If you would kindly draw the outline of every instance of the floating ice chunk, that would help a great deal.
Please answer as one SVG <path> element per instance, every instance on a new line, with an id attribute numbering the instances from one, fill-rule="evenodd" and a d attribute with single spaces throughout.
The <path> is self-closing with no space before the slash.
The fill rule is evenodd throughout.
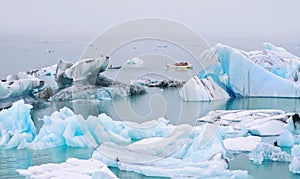
<path id="1" fill-rule="evenodd" d="M 135 57 L 126 61 L 127 64 L 137 65 L 141 65 L 145 62 L 143 60 L 137 57 Z"/>
<path id="2" fill-rule="evenodd" d="M 183 86 L 183 87 L 180 92 L 180 95 L 183 100 L 188 101 L 208 101 L 226 99 L 230 98 L 230 97 L 227 92 L 223 89 L 210 77 L 204 79 L 200 79 L 196 76 L 192 78 Z"/>
<path id="3" fill-rule="evenodd" d="M 40 88 L 44 85 L 44 81 L 41 80 L 32 76 L 28 75 L 24 72 L 20 72 L 16 75 L 11 75 L 7 76 L 7 79 L 5 80 L 0 81 L 0 99 L 4 99 L 13 97 L 25 94 L 27 94 L 31 93 L 35 90 Z"/>
<path id="4" fill-rule="evenodd" d="M 291 147 L 295 144 L 299 144 L 300 142 L 299 136 L 300 134 L 300 119 L 298 114 L 294 114 L 287 120 L 287 124 L 285 124 L 284 128 L 285 128 L 284 132 L 278 137 L 278 145 L 281 146 Z"/>
<path id="5" fill-rule="evenodd" d="M 257 145 L 258 144 L 262 141 L 261 137 L 253 136 L 249 136 L 245 137 L 240 137 L 224 139 L 223 141 L 224 145 L 227 150 L 236 151 L 250 151 L 254 149 Z"/>
<path id="6" fill-rule="evenodd" d="M 263 125 L 255 126 L 248 128 L 249 132 L 254 135 L 265 136 L 270 136 L 279 135 L 283 133 L 284 129 L 284 123 L 281 121 L 276 120 L 272 120 L 265 123 Z"/>
<path id="7" fill-rule="evenodd" d="M 294 145 L 294 140 L 293 136 L 291 132 L 287 130 L 285 130 L 278 138 L 278 142 L 277 140 L 278 146 L 280 146 L 293 147 Z"/>
<path id="8" fill-rule="evenodd" d="M 299 174 L 300 172 L 300 145 L 296 145 L 292 148 L 291 153 L 291 158 L 292 156 L 291 163 L 289 165 L 289 169 L 291 172 Z"/>
<path id="9" fill-rule="evenodd" d="M 36 130 L 30 114 L 30 110 L 32 107 L 31 105 L 25 104 L 23 100 L 14 103 L 13 104 L 11 108 L 0 111 L 0 132 L 1 130 L 0 136 L 1 140 L 0 141 L 0 146 L 4 146 L 7 148 L 23 148 L 28 145 L 26 144 L 32 142 L 36 134 Z"/>
<path id="10" fill-rule="evenodd" d="M 258 135 L 263 135 L 261 136 L 270 135 L 277 135 L 283 133 L 284 123 L 280 121 L 286 121 L 291 114 L 280 110 L 269 109 L 271 110 L 221 110 L 211 111 L 205 116 L 197 120 L 198 124 L 200 125 L 204 123 L 213 123 L 221 125 L 219 129 L 220 134 L 223 138 L 234 137 L 238 137 L 246 135 L 250 131 Z"/>
<path id="11" fill-rule="evenodd" d="M 52 163 L 29 167 L 28 169 L 18 169 L 17 172 L 21 175 L 27 178 L 81 178 L 92 179 L 94 178 L 117 179 L 117 178 L 108 168 L 105 164 L 98 160 L 92 159 L 86 160 L 82 160 L 74 158 L 69 158 L 66 162 L 59 164 L 52 164 Z"/>
<path id="12" fill-rule="evenodd" d="M 286 162 L 290 161 L 290 155 L 283 151 L 278 147 L 275 146 L 271 144 L 265 143 L 261 143 L 257 145 L 256 148 L 252 150 L 249 154 L 249 160 L 253 161 L 254 164 L 263 164 L 261 163 L 265 160 L 269 160 L 281 162 Z"/>
<path id="13" fill-rule="evenodd" d="M 222 178 L 239 176 L 242 177 L 247 177 L 247 171 L 232 171 L 228 170 L 228 164 L 224 158 L 225 151 L 221 140 L 218 134 L 208 136 L 204 127 L 193 127 L 189 125 L 179 125 L 174 128 L 168 136 L 162 137 L 147 138 L 126 146 L 120 146 L 114 143 L 105 143 L 101 145 L 97 149 L 93 154 L 93 158 L 100 160 L 106 163 L 108 166 L 117 167 L 122 170 L 133 171 L 148 176 L 175 177 L 201 177 L 205 178 L 210 177 Z"/>
<path id="14" fill-rule="evenodd" d="M 74 82 L 77 82 L 81 84 L 89 84 L 94 85 L 96 81 L 98 74 L 106 70 L 107 67 L 109 62 L 109 58 L 107 57 L 101 57 L 97 58 L 92 58 L 82 59 L 78 61 L 69 68 L 67 68 L 64 72 L 67 78 L 73 79 Z"/>
<path id="15" fill-rule="evenodd" d="M 140 124 L 132 122 L 114 121 L 105 114 L 101 114 L 97 117 L 93 116 L 89 116 L 86 120 L 80 115 L 76 115 L 68 108 L 65 107 L 51 114 L 51 116 L 46 116 L 42 119 L 44 123 L 39 133 L 35 138 L 32 143 L 29 144 L 29 148 L 36 150 L 51 148 L 62 146 L 79 147 L 96 147 L 105 142 L 113 142 L 122 145 L 130 144 L 133 141 L 139 140 L 150 137 L 161 137 L 169 134 L 173 127 L 166 119 L 162 118 L 157 120 L 149 121 Z M 5 135 L 2 140 L 7 141 L 7 135 Z"/>

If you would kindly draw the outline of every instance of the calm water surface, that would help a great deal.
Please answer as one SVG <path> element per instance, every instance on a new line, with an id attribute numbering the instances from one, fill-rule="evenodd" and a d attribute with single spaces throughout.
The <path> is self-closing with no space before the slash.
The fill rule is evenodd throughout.
<path id="1" fill-rule="evenodd" d="M 194 125 L 196 118 L 204 115 L 211 110 L 222 109 L 281 109 L 288 112 L 295 112 L 300 111 L 299 99 L 277 98 L 246 98 L 234 99 L 212 102 L 182 102 L 177 89 L 167 89 L 163 90 L 156 88 L 151 88 L 147 94 L 143 95 L 130 97 L 126 98 L 102 101 L 95 101 L 91 102 L 97 110 L 97 113 L 106 113 L 116 120 L 122 120 L 120 116 L 115 112 L 114 107 L 120 104 L 130 105 L 133 111 L 141 115 L 142 116 L 151 113 L 151 109 L 147 104 L 153 95 L 161 95 L 167 103 L 164 115 L 165 118 L 169 119 L 171 124 L 188 123 Z M 60 148 L 50 149 L 38 151 L 34 151 L 25 149 L 21 150 L 12 149 L 8 150 L 0 148 L 0 174 L 1 178 L 23 178 L 14 171 L 17 169 L 25 169 L 31 166 L 49 163 L 60 163 L 71 157 L 86 159 L 90 158 L 94 149 L 88 148 L 76 148 L 62 147 Z M 248 170 L 251 177 L 256 178 L 300 178 L 300 175 L 293 175 L 288 169 L 288 163 L 264 162 L 263 165 L 254 165 L 249 161 L 247 153 L 240 153 L 238 154 L 230 154 L 231 159 L 230 164 L 230 169 L 237 169 Z M 32 112 L 32 116 L 38 129 L 43 125 L 37 119 L 45 115 L 49 115 L 54 111 L 64 106 L 73 107 L 73 103 L 56 103 L 42 109 L 34 109 Z M 130 172 L 118 171 L 120 170 L 112 168 L 112 171 L 121 178 L 154 178 L 152 177 L 147 177 Z M 184 116 L 183 118 L 177 118 L 183 110 Z"/>

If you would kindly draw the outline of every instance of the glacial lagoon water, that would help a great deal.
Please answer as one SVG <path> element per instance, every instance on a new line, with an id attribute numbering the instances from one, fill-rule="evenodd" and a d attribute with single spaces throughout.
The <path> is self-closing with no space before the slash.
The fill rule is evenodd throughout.
<path id="1" fill-rule="evenodd" d="M 161 95 L 167 104 L 164 115 L 172 124 L 187 123 L 194 125 L 196 124 L 195 119 L 204 115 L 211 110 L 222 109 L 280 109 L 289 112 L 300 112 L 300 99 L 278 98 L 241 98 L 211 102 L 183 102 L 180 97 L 177 89 L 171 88 L 162 90 L 158 88 L 149 88 L 147 94 L 136 96 L 110 100 L 96 101 L 88 101 L 97 109 L 97 113 L 106 113 L 116 120 L 123 120 L 115 110 L 116 106 L 125 104 L 130 106 L 133 112 L 143 116 L 151 112 L 151 108 L 147 105 L 150 99 L 155 95 Z M 82 159 L 86 159 L 90 158 L 94 149 L 90 148 L 79 148 L 61 147 L 58 148 L 36 151 L 25 149 L 20 150 L 14 149 L 7 150 L 0 147 L 0 178 L 23 178 L 14 170 L 27 168 L 30 166 L 39 165 L 47 163 L 60 163 L 66 161 L 67 158 L 73 157 Z M 241 153 L 233 154 L 229 153 L 230 163 L 230 169 L 240 169 L 249 171 L 250 178 L 299 178 L 300 176 L 291 173 L 288 169 L 288 162 L 284 163 L 263 161 L 263 165 L 255 165 L 250 162 L 247 153 Z M 45 108 L 33 109 L 32 114 L 35 124 L 38 130 L 43 124 L 37 119 L 45 115 L 49 115 L 63 106 L 66 106 L 72 109 L 74 104 L 69 102 L 62 102 L 58 103 L 54 103 Z M 131 172 L 127 172 L 112 168 L 112 171 L 121 178 L 156 178 L 154 177 L 148 177 Z M 273 137 L 268 137 L 263 140 L 271 143 L 275 138 Z M 180 119 L 178 117 L 183 110 L 185 116 Z M 290 152 L 290 148 L 285 148 L 286 152 Z M 193 112 L 198 110 L 197 117 Z M 78 103 L 86 104 L 85 100 Z M 89 107 L 91 105 L 85 105 Z"/>

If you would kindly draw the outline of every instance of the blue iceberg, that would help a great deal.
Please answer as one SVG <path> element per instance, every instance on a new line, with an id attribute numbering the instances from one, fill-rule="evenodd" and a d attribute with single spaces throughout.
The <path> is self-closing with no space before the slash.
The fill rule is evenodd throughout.
<path id="1" fill-rule="evenodd" d="M 0 137 L 0 146 L 4 146 L 6 148 L 26 148 L 33 140 L 36 135 L 36 130 L 30 114 L 30 110 L 32 107 L 31 105 L 25 104 L 23 100 L 14 103 L 9 109 L 5 109 L 1 111 L 0 112 L 0 132 L 1 130 Z"/>
<path id="2" fill-rule="evenodd" d="M 206 60 L 215 61 L 211 65 L 207 66 L 204 70 L 200 72 L 198 76 L 201 80 L 208 79 L 208 76 L 212 78 L 212 84 L 217 83 L 220 88 L 212 88 L 208 90 L 207 94 L 213 94 L 221 88 L 228 93 L 222 94 L 225 100 L 229 94 L 232 97 L 300 97 L 300 85 L 299 81 L 300 67 L 300 61 L 298 57 L 288 52 L 284 49 L 273 45 L 269 43 L 264 43 L 265 49 L 261 51 L 253 51 L 247 52 L 224 45 L 218 44 L 214 47 L 206 51 L 202 55 Z M 194 93 L 188 96 L 196 96 L 195 99 L 187 99 L 190 100 L 207 100 L 207 98 L 199 98 L 199 91 L 204 91 L 208 89 L 204 89 L 200 90 L 189 90 Z M 193 89 L 203 88 L 201 83 L 195 84 Z M 221 99 L 222 96 L 219 96 L 215 99 Z M 209 100 L 215 100 L 213 97 Z"/>

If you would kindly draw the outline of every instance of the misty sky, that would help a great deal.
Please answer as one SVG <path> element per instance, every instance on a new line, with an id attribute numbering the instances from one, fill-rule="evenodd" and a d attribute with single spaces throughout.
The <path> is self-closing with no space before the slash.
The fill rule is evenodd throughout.
<path id="1" fill-rule="evenodd" d="M 290 45 L 293 52 L 300 50 L 295 47 L 300 44 L 300 25 L 299 21 L 300 17 L 300 1 L 296 0 L 190 0 L 186 1 L 166 0 L 110 0 L 108 1 L 96 0 L 0 0 L 0 51 L 11 39 L 25 36 L 45 40 L 51 39 L 64 40 L 69 38 L 80 41 L 78 48 L 84 47 L 97 34 L 114 25 L 131 19 L 147 17 L 160 17 L 170 19 L 184 24 L 193 29 L 213 45 L 217 42 L 223 43 L 240 48 L 255 48 L 263 42 L 271 42 L 286 47 Z M 5 57 L 0 55 L 0 60 L 2 64 Z"/>
<path id="2" fill-rule="evenodd" d="M 292 0 L 204 0 L 175 1 L 171 0 L 128 0 L 124 1 L 118 0 L 103 1 L 95 0 L 28 0 L 24 1 L 20 0 L 0 0 L 0 31 L 2 35 L 6 33 L 51 34 L 96 34 L 113 25 L 133 18 L 150 17 L 160 17 L 172 19 L 187 25 L 201 34 L 206 34 L 220 36 L 249 36 L 263 36 L 266 38 L 273 38 L 290 39 L 299 38 L 300 26 L 299 20 L 300 16 L 300 1 Z"/>

